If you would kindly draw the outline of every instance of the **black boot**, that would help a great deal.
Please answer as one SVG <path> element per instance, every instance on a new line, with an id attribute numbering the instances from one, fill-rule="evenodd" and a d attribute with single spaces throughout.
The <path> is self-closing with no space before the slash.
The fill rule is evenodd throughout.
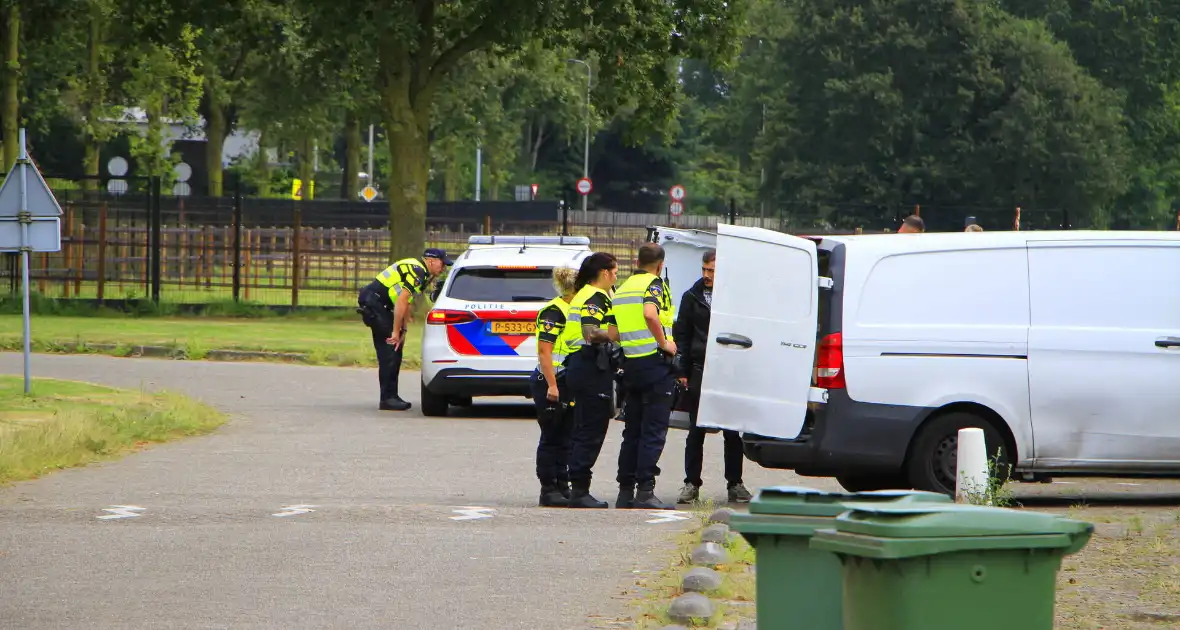
<path id="1" fill-rule="evenodd" d="M 554 485 L 542 485 L 539 501 L 540 507 L 567 507 L 569 500 L 567 496 L 561 492 L 560 486 Z"/>
<path id="2" fill-rule="evenodd" d="M 579 484 L 574 484 L 571 491 L 571 495 L 567 505 L 571 508 L 604 509 L 608 507 L 608 503 L 598 500 L 589 493 L 588 483 L 585 487 Z"/>
<path id="3" fill-rule="evenodd" d="M 571 495 L 570 485 L 568 481 L 560 482 L 556 485 L 558 490 L 564 498 L 568 501 Z"/>
<path id="4" fill-rule="evenodd" d="M 379 406 L 379 410 L 404 411 L 411 408 L 411 403 L 403 400 L 398 397 L 382 400 Z"/>
<path id="5" fill-rule="evenodd" d="M 620 484 L 618 498 L 617 496 L 615 507 L 617 509 L 628 509 L 632 508 L 635 497 L 635 484 Z"/>
<path id="6" fill-rule="evenodd" d="M 639 483 L 638 491 L 632 504 L 632 508 L 639 509 L 666 510 L 673 510 L 676 506 L 665 503 L 655 496 L 654 491 L 655 484 L 654 481 Z"/>

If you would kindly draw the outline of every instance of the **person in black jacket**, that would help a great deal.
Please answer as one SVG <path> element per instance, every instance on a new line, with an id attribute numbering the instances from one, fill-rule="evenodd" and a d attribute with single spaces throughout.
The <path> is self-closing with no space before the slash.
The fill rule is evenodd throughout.
<path id="1" fill-rule="evenodd" d="M 706 348 L 716 261 L 716 250 L 707 250 L 702 257 L 702 276 L 682 297 L 673 330 L 673 336 L 677 343 L 680 364 L 687 377 L 680 379 L 682 386 L 686 386 L 691 425 L 685 446 L 685 483 L 678 498 L 678 503 L 690 503 L 699 499 L 699 490 L 703 483 L 701 477 L 706 430 L 696 426 L 702 376 Z M 732 502 L 747 502 L 752 498 L 742 479 L 744 456 L 741 438 L 737 431 L 724 430 L 724 472 L 728 488 L 728 499 Z"/>

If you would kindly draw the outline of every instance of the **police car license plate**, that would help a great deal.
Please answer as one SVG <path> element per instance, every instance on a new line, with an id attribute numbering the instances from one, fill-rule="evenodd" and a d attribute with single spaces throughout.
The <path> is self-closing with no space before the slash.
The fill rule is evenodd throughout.
<path id="1" fill-rule="evenodd" d="M 535 321 L 496 321 L 491 323 L 491 332 L 494 334 L 535 334 Z"/>

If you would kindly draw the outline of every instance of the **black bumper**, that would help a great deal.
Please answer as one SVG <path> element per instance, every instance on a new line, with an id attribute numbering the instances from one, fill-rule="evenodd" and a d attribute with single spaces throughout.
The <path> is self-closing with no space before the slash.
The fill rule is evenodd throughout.
<path id="1" fill-rule="evenodd" d="M 898 472 L 903 466 L 910 441 L 917 429 L 932 410 L 928 408 L 865 403 L 852 400 L 845 390 L 829 390 L 828 403 L 811 404 L 800 436 L 794 440 L 783 440 L 751 434 L 743 434 L 744 450 L 747 458 L 765 468 L 794 470 L 799 475 L 828 477 L 837 475 L 886 474 Z"/>
<path id="2" fill-rule="evenodd" d="M 530 379 L 533 371 L 493 371 L 475 370 L 468 368 L 447 368 L 439 371 L 431 381 L 425 384 L 427 390 L 435 394 L 446 396 L 461 397 L 520 396 L 531 398 Z"/>

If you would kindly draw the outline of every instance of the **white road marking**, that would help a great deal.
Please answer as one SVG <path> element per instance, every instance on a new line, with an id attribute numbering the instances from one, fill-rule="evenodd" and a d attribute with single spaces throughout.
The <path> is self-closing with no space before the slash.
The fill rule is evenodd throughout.
<path id="1" fill-rule="evenodd" d="M 104 515 L 98 516 L 95 518 L 102 520 L 129 518 L 141 516 L 138 512 L 142 512 L 146 509 L 136 506 L 119 505 L 109 508 L 104 508 L 103 511 L 111 513 Z"/>
<path id="2" fill-rule="evenodd" d="M 1117 483 L 1117 485 L 1128 486 L 1138 486 L 1142 485 L 1138 483 L 1122 482 L 1121 483 Z"/>
<path id="3" fill-rule="evenodd" d="M 656 517 L 646 521 L 646 523 L 653 524 L 657 524 L 664 523 L 687 520 L 691 514 L 684 511 L 654 511 L 649 513 L 649 516 Z"/>
<path id="4" fill-rule="evenodd" d="M 282 517 L 302 514 L 316 511 L 312 508 L 318 507 L 313 505 L 292 505 L 283 507 L 281 512 L 272 514 L 272 516 L 278 517 Z"/>
<path id="5" fill-rule="evenodd" d="M 452 520 L 460 521 L 465 520 L 473 520 L 491 518 L 495 515 L 495 509 L 476 506 L 461 506 L 457 509 L 453 509 L 452 512 L 459 515 L 448 517 Z"/>

